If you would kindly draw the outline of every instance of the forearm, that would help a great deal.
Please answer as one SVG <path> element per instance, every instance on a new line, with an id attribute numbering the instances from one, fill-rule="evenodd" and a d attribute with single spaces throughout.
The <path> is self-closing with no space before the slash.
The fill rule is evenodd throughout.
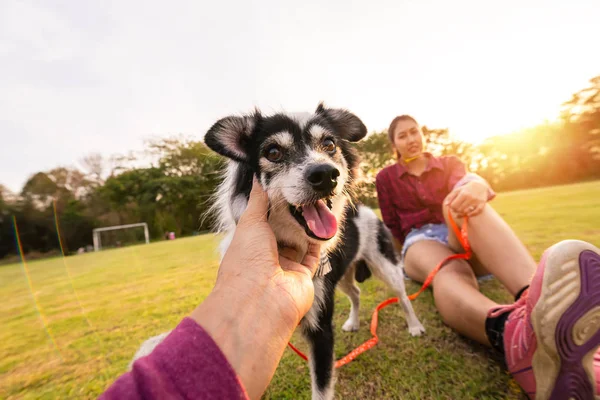
<path id="1" fill-rule="evenodd" d="M 456 183 L 455 188 L 457 188 L 463 186 L 472 182 L 477 182 L 484 185 L 488 188 L 491 189 L 491 187 L 487 181 L 485 179 L 478 175 L 474 173 L 468 172 L 470 173 L 465 174 L 463 178 L 462 178 Z"/>
<path id="2" fill-rule="evenodd" d="M 288 342 L 299 321 L 300 316 L 283 316 L 277 306 L 277 300 L 269 293 L 269 289 L 258 288 L 254 295 L 243 298 L 232 296 L 235 291 L 227 291 L 227 295 L 222 295 L 218 289 L 214 290 L 204 302 L 194 310 L 190 316 L 207 331 L 222 351 L 243 384 L 250 398 L 257 399 L 263 394 L 271 379 Z"/>
<path id="3" fill-rule="evenodd" d="M 491 190 L 491 189 L 490 185 L 482 178 L 481 179 L 473 180 L 465 184 L 465 186 L 469 185 L 470 186 L 475 187 L 479 190 L 488 192 L 487 191 Z"/>
<path id="4" fill-rule="evenodd" d="M 476 191 L 480 190 L 487 193 L 487 201 L 491 201 L 495 198 L 496 194 L 489 183 L 485 179 L 478 175 L 474 173 L 467 173 L 463 178 L 458 181 L 454 187 L 456 189 L 461 187 L 470 186 L 474 187 Z"/>

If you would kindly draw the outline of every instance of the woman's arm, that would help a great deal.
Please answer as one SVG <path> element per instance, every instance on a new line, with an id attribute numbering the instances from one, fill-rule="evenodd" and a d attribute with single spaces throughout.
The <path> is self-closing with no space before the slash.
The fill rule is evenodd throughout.
<path id="1" fill-rule="evenodd" d="M 477 215 L 482 212 L 487 202 L 492 200 L 496 195 L 487 181 L 478 175 L 473 173 L 467 173 L 464 164 L 456 157 L 448 158 L 450 171 L 448 181 L 448 185 L 451 190 L 444 203 L 455 213 L 459 216 L 467 216 L 472 217 Z"/>
<path id="2" fill-rule="evenodd" d="M 482 177 L 472 172 L 468 172 L 463 178 L 458 181 L 454 187 L 454 189 L 464 186 L 473 182 L 477 184 L 483 185 L 487 190 L 488 197 L 487 201 L 489 202 L 495 198 L 496 194 L 489 183 Z"/>

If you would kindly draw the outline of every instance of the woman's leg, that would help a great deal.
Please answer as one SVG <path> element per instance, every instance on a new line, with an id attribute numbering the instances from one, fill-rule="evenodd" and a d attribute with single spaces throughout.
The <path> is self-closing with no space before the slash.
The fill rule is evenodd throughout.
<path id="1" fill-rule="evenodd" d="M 453 260 L 445 265 L 437 274 L 432 283 L 434 299 L 438 310 L 445 323 L 460 333 L 483 344 L 490 345 L 485 330 L 485 320 L 490 309 L 498 306 L 497 304 L 483 295 L 479 290 L 477 280 L 471 267 L 465 260 Z M 422 240 L 410 246 L 405 256 L 404 263 L 405 272 L 410 278 L 422 283 L 439 262 L 454 253 L 450 248 L 436 241 Z"/>
<path id="2" fill-rule="evenodd" d="M 479 262 L 487 271 L 495 276 L 508 290 L 513 296 L 529 284 L 537 268 L 536 263 L 526 248 L 509 226 L 488 203 L 480 215 L 468 219 L 468 237 L 471 247 Z M 449 229 L 449 245 L 455 252 L 462 252 L 463 250 L 453 231 Z M 449 228 L 448 209 L 444 206 L 444 214 Z M 480 275 L 482 271 L 478 271 L 478 262 L 473 263 L 476 274 Z M 455 217 L 456 224 L 461 226 L 462 220 Z"/>
<path id="3" fill-rule="evenodd" d="M 499 329 L 500 341 L 494 347 L 503 352 L 509 371 L 530 398 L 592 398 L 600 393 L 600 356 L 598 350 L 600 343 L 600 279 L 600 250 L 587 243 L 575 241 L 564 241 L 553 246 L 546 251 L 532 281 L 530 290 L 525 291 L 519 301 L 512 305 L 499 307 L 479 292 L 473 269 L 464 261 L 452 261 L 439 271 L 433 281 L 433 291 L 436 305 L 446 323 L 464 335 L 489 345 L 485 328 L 486 321 L 494 320 L 502 323 L 493 325 Z M 410 246 L 405 257 L 405 271 L 413 279 L 422 281 L 440 260 L 453 252 L 441 243 L 430 241 L 419 241 Z"/>

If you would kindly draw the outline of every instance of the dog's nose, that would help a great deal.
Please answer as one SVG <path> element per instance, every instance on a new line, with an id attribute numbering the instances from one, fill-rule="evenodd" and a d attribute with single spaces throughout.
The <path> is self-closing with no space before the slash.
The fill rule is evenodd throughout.
<path id="1" fill-rule="evenodd" d="M 330 193 L 337 185 L 337 179 L 340 174 L 339 170 L 333 166 L 329 164 L 321 164 L 311 167 L 307 171 L 307 179 L 313 188 L 318 191 L 324 193 Z"/>

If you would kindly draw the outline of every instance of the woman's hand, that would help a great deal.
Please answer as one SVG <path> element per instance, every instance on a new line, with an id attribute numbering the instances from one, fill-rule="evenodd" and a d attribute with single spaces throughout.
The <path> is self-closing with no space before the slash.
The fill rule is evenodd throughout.
<path id="1" fill-rule="evenodd" d="M 445 203 L 456 216 L 460 218 L 465 216 L 472 217 L 479 215 L 483 211 L 488 199 L 488 192 L 489 188 L 486 182 L 477 180 L 469 182 L 464 185 L 454 189 L 446 198 Z"/>
<path id="2" fill-rule="evenodd" d="M 212 337 L 221 349 L 244 385 L 250 398 L 259 398 L 265 390 L 273 375 L 283 352 L 296 326 L 312 305 L 314 294 L 312 279 L 319 262 L 320 250 L 319 245 L 312 245 L 301 263 L 293 262 L 297 255 L 293 249 L 283 249 L 279 254 L 274 234 L 267 220 L 269 200 L 259 184 L 255 179 L 248 205 L 237 226 L 233 240 L 221 263 L 214 289 L 206 299 L 191 315 Z"/>

